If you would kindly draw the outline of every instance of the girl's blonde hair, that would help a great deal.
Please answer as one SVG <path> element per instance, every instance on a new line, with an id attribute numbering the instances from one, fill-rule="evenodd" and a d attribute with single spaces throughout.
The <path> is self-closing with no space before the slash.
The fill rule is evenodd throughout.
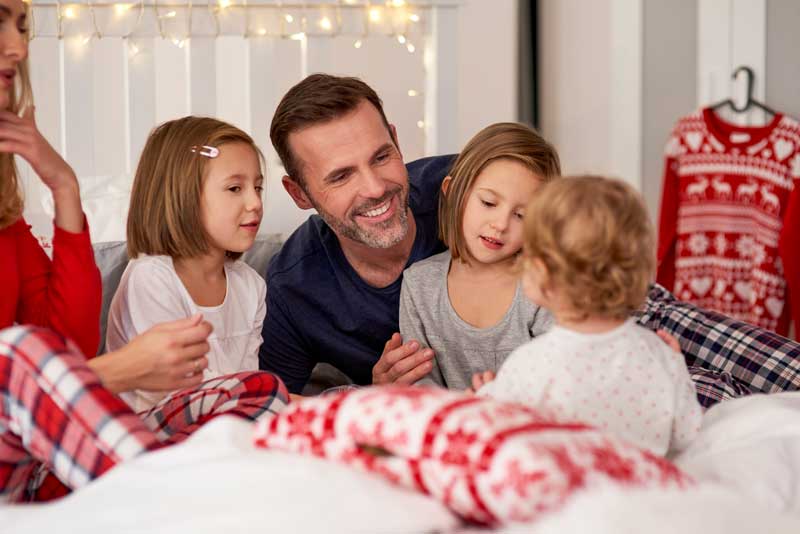
<path id="1" fill-rule="evenodd" d="M 141 254 L 170 256 L 174 258 L 187 258 L 205 254 L 209 249 L 209 241 L 201 220 L 201 195 L 205 168 L 209 158 L 199 153 L 203 146 L 219 148 L 222 144 L 239 142 L 249 145 L 258 155 L 262 170 L 264 166 L 263 155 L 250 136 L 235 126 L 213 118 L 189 116 L 161 124 L 150 133 L 140 158 L 133 184 L 127 224 L 127 252 L 131 259 Z M 228 258 L 237 259 L 242 253 L 228 252 Z"/>
<path id="2" fill-rule="evenodd" d="M 478 175 L 492 162 L 499 159 L 508 159 L 520 162 L 546 182 L 560 174 L 560 162 L 555 148 L 530 127 L 516 123 L 496 123 L 485 128 L 476 134 L 466 145 L 457 158 L 450 172 L 451 179 L 446 192 L 439 195 L 439 230 L 440 238 L 450 250 L 452 259 L 460 258 L 467 261 L 473 259 L 466 246 L 463 235 L 463 213 L 466 200 Z"/>
<path id="3" fill-rule="evenodd" d="M 634 189 L 622 181 L 594 176 L 577 176 L 553 181 L 541 187 L 527 207 L 524 225 L 524 253 L 526 260 L 541 259 L 547 270 L 546 280 L 542 282 L 543 288 L 557 288 L 579 320 L 587 317 L 626 318 L 644 302 L 655 271 L 655 247 L 654 232 L 642 199 Z"/>
<path id="4" fill-rule="evenodd" d="M 23 199 L 20 191 L 19 176 L 15 163 L 14 154 L 10 153 L 0 153 L 0 230 L 14 223 L 22 216 L 23 208 Z M 33 105 L 33 101 L 27 56 L 23 61 L 19 62 L 17 67 L 18 71 L 14 86 L 10 90 L 10 103 L 7 111 L 17 114 Z M 27 14 L 29 9 L 28 3 L 23 2 Z"/>

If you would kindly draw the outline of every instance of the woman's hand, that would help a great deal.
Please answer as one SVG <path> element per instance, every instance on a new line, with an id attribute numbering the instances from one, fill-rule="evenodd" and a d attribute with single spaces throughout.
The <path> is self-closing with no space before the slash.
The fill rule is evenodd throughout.
<path id="1" fill-rule="evenodd" d="M 0 151 L 19 155 L 27 161 L 46 186 L 50 189 L 54 197 L 55 213 L 55 222 L 57 226 L 69 232 L 78 233 L 83 230 L 83 219 L 78 182 L 72 169 L 44 138 L 36 126 L 33 107 L 26 110 L 22 117 L 5 110 L 0 110 Z"/>
<path id="2" fill-rule="evenodd" d="M 196 386 L 202 382 L 204 369 L 209 365 L 205 356 L 209 350 L 207 339 L 213 329 L 209 323 L 202 321 L 202 315 L 198 314 L 189 318 L 160 324 L 139 335 L 120 350 L 92 359 L 89 363 L 108 389 L 116 393 L 138 389 L 149 391 L 172 391 Z"/>

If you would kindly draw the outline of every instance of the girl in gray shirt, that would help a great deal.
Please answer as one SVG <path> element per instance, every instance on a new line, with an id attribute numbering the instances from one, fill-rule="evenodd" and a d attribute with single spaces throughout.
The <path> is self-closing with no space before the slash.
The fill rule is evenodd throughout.
<path id="1" fill-rule="evenodd" d="M 435 352 L 435 364 L 431 373 L 420 381 L 457 389 L 470 388 L 473 374 L 497 370 L 512 350 L 549 329 L 553 322 L 549 313 L 528 301 L 521 290 L 516 262 L 522 247 L 522 224 L 525 208 L 540 184 L 560 174 L 559 161 L 555 149 L 530 128 L 516 123 L 498 123 L 485 128 L 469 141 L 455 162 L 450 174 L 444 180 L 439 200 L 440 237 L 450 250 L 417 263 L 405 271 L 401 292 L 399 322 L 403 340 L 415 339 Z"/>

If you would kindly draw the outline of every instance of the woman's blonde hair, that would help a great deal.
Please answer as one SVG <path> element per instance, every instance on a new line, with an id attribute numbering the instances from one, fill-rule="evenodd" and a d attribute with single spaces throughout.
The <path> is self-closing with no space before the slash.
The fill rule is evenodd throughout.
<path id="1" fill-rule="evenodd" d="M 548 270 L 542 288 L 557 288 L 578 319 L 589 317 L 624 318 L 639 308 L 644 301 L 655 271 L 655 246 L 653 229 L 641 197 L 632 187 L 620 181 L 596 176 L 564 177 L 548 183 L 539 189 L 527 208 L 524 224 L 524 253 L 526 260 L 540 259 Z"/>
<path id="2" fill-rule="evenodd" d="M 20 190 L 18 171 L 15 164 L 14 154 L 5 152 L 0 154 L 0 230 L 14 223 L 22 216 L 23 208 L 23 200 Z M 17 67 L 18 71 L 14 86 L 11 87 L 8 111 L 17 114 L 33 105 L 33 101 L 27 56 L 23 61 L 19 62 Z M 27 14 L 29 8 L 28 3 L 23 2 Z"/>
<path id="3" fill-rule="evenodd" d="M 466 261 L 473 259 L 466 246 L 463 235 L 463 213 L 466 200 L 478 175 L 492 162 L 499 159 L 509 159 L 521 163 L 545 182 L 560 174 L 560 164 L 558 155 L 554 147 L 546 141 L 532 128 L 516 123 L 496 123 L 485 128 L 476 134 L 466 145 L 457 158 L 450 172 L 451 179 L 446 192 L 439 195 L 439 206 L 438 210 L 440 238 L 450 250 L 452 259 L 460 258 Z"/>
<path id="4" fill-rule="evenodd" d="M 141 155 L 134 180 L 127 223 L 127 252 L 131 259 L 141 254 L 170 256 L 174 258 L 187 258 L 205 254 L 209 249 L 208 236 L 201 221 L 201 195 L 205 169 L 209 158 L 200 153 L 204 146 L 218 148 L 227 143 L 246 143 L 258 154 L 262 170 L 264 166 L 263 155 L 250 136 L 235 126 L 213 118 L 190 116 L 160 124 L 150 134 Z M 228 252 L 228 258 L 237 259 L 242 253 Z"/>

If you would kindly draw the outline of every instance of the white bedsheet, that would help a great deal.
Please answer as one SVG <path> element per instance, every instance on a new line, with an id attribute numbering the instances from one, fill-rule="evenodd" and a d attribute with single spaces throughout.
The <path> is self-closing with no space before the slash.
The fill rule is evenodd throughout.
<path id="1" fill-rule="evenodd" d="M 251 445 L 251 425 L 234 418 L 217 418 L 183 444 L 141 458 L 117 468 L 89 486 L 54 504 L 0 508 L 0 533 L 78 532 L 85 534 L 144 532 L 163 533 L 189 532 L 223 534 L 246 532 L 402 533 L 407 532 L 454 532 L 464 528 L 443 506 L 426 497 L 391 486 L 376 477 L 322 460 L 257 450 Z M 505 533 L 565 534 L 591 532 L 595 534 L 659 533 L 707 534 L 800 533 L 800 392 L 765 396 L 753 396 L 720 404 L 707 413 L 699 439 L 675 461 L 702 483 L 688 492 L 612 491 L 588 493 L 576 497 L 561 510 L 532 525 L 507 528 Z"/>

